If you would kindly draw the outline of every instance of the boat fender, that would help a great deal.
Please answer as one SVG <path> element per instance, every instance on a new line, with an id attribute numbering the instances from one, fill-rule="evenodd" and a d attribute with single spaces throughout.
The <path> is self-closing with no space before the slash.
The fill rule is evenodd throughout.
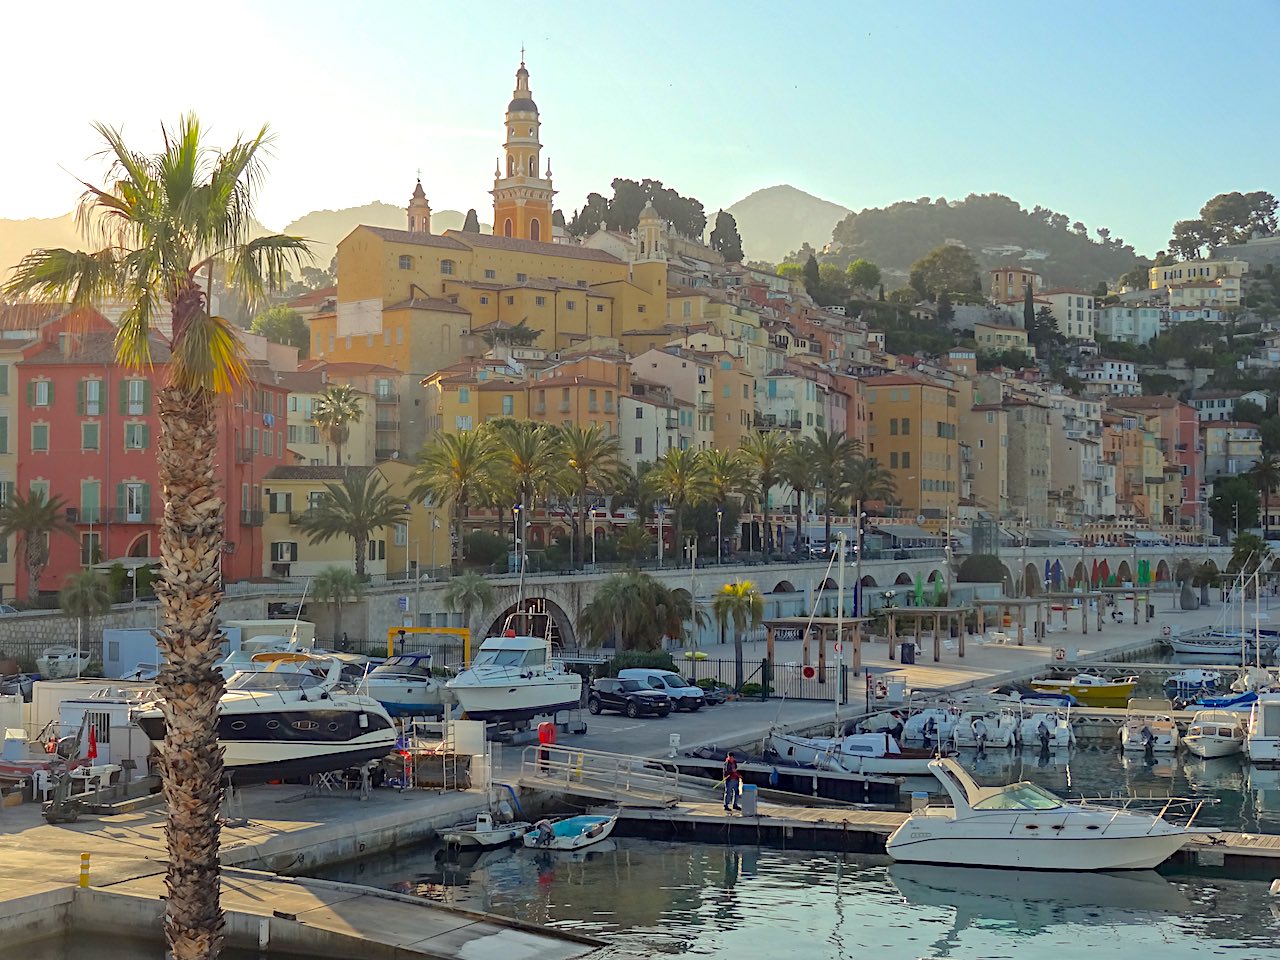
<path id="1" fill-rule="evenodd" d="M 776 767 L 772 767 L 768 778 L 770 787 L 775 788 L 779 785 L 780 778 L 779 773 Z"/>

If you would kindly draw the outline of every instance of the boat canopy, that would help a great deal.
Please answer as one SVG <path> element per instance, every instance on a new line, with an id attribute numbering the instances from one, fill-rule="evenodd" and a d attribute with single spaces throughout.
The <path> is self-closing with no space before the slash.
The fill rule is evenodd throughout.
<path id="1" fill-rule="evenodd" d="M 1025 781 L 1004 786 L 983 787 L 978 784 L 953 758 L 939 758 L 929 762 L 930 768 L 941 783 L 959 814 L 969 810 L 1047 810 L 1059 808 L 1062 804 L 1060 799 L 1037 785 Z"/>

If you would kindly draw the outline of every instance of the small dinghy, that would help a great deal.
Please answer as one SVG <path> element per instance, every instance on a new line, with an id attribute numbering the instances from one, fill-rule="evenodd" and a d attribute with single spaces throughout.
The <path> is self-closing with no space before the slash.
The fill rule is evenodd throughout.
<path id="1" fill-rule="evenodd" d="M 577 850 L 603 841 L 612 833 L 617 821 L 617 816 L 602 816 L 582 815 L 567 818 L 554 822 L 545 819 L 537 823 L 522 839 L 526 848 L 564 851 Z"/>
<path id="2" fill-rule="evenodd" d="M 490 814 L 480 814 L 473 823 L 460 824 L 444 832 L 442 838 L 446 845 L 467 848 L 489 848 L 508 844 L 525 836 L 533 827 L 530 823 L 522 821 L 500 824 L 495 824 Z"/>

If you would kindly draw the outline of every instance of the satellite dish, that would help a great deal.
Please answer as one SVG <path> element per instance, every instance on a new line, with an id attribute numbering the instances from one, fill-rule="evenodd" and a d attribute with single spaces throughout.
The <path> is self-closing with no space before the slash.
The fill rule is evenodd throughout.
<path id="1" fill-rule="evenodd" d="M 397 449 L 391 452 L 391 459 L 396 460 L 400 458 L 400 453 Z"/>
<path id="2" fill-rule="evenodd" d="M 923 514 L 919 514 L 921 515 L 917 515 L 916 520 L 917 525 L 921 525 L 925 522 L 926 518 Z"/>

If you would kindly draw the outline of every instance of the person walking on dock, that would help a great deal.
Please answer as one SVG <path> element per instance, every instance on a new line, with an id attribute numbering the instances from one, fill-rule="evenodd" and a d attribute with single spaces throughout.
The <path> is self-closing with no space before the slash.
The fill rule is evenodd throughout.
<path id="1" fill-rule="evenodd" d="M 740 801 L 741 789 L 741 777 L 734 754 L 730 751 L 727 755 L 723 765 L 724 779 L 724 791 L 723 804 L 726 811 L 731 809 L 741 811 Z"/>

